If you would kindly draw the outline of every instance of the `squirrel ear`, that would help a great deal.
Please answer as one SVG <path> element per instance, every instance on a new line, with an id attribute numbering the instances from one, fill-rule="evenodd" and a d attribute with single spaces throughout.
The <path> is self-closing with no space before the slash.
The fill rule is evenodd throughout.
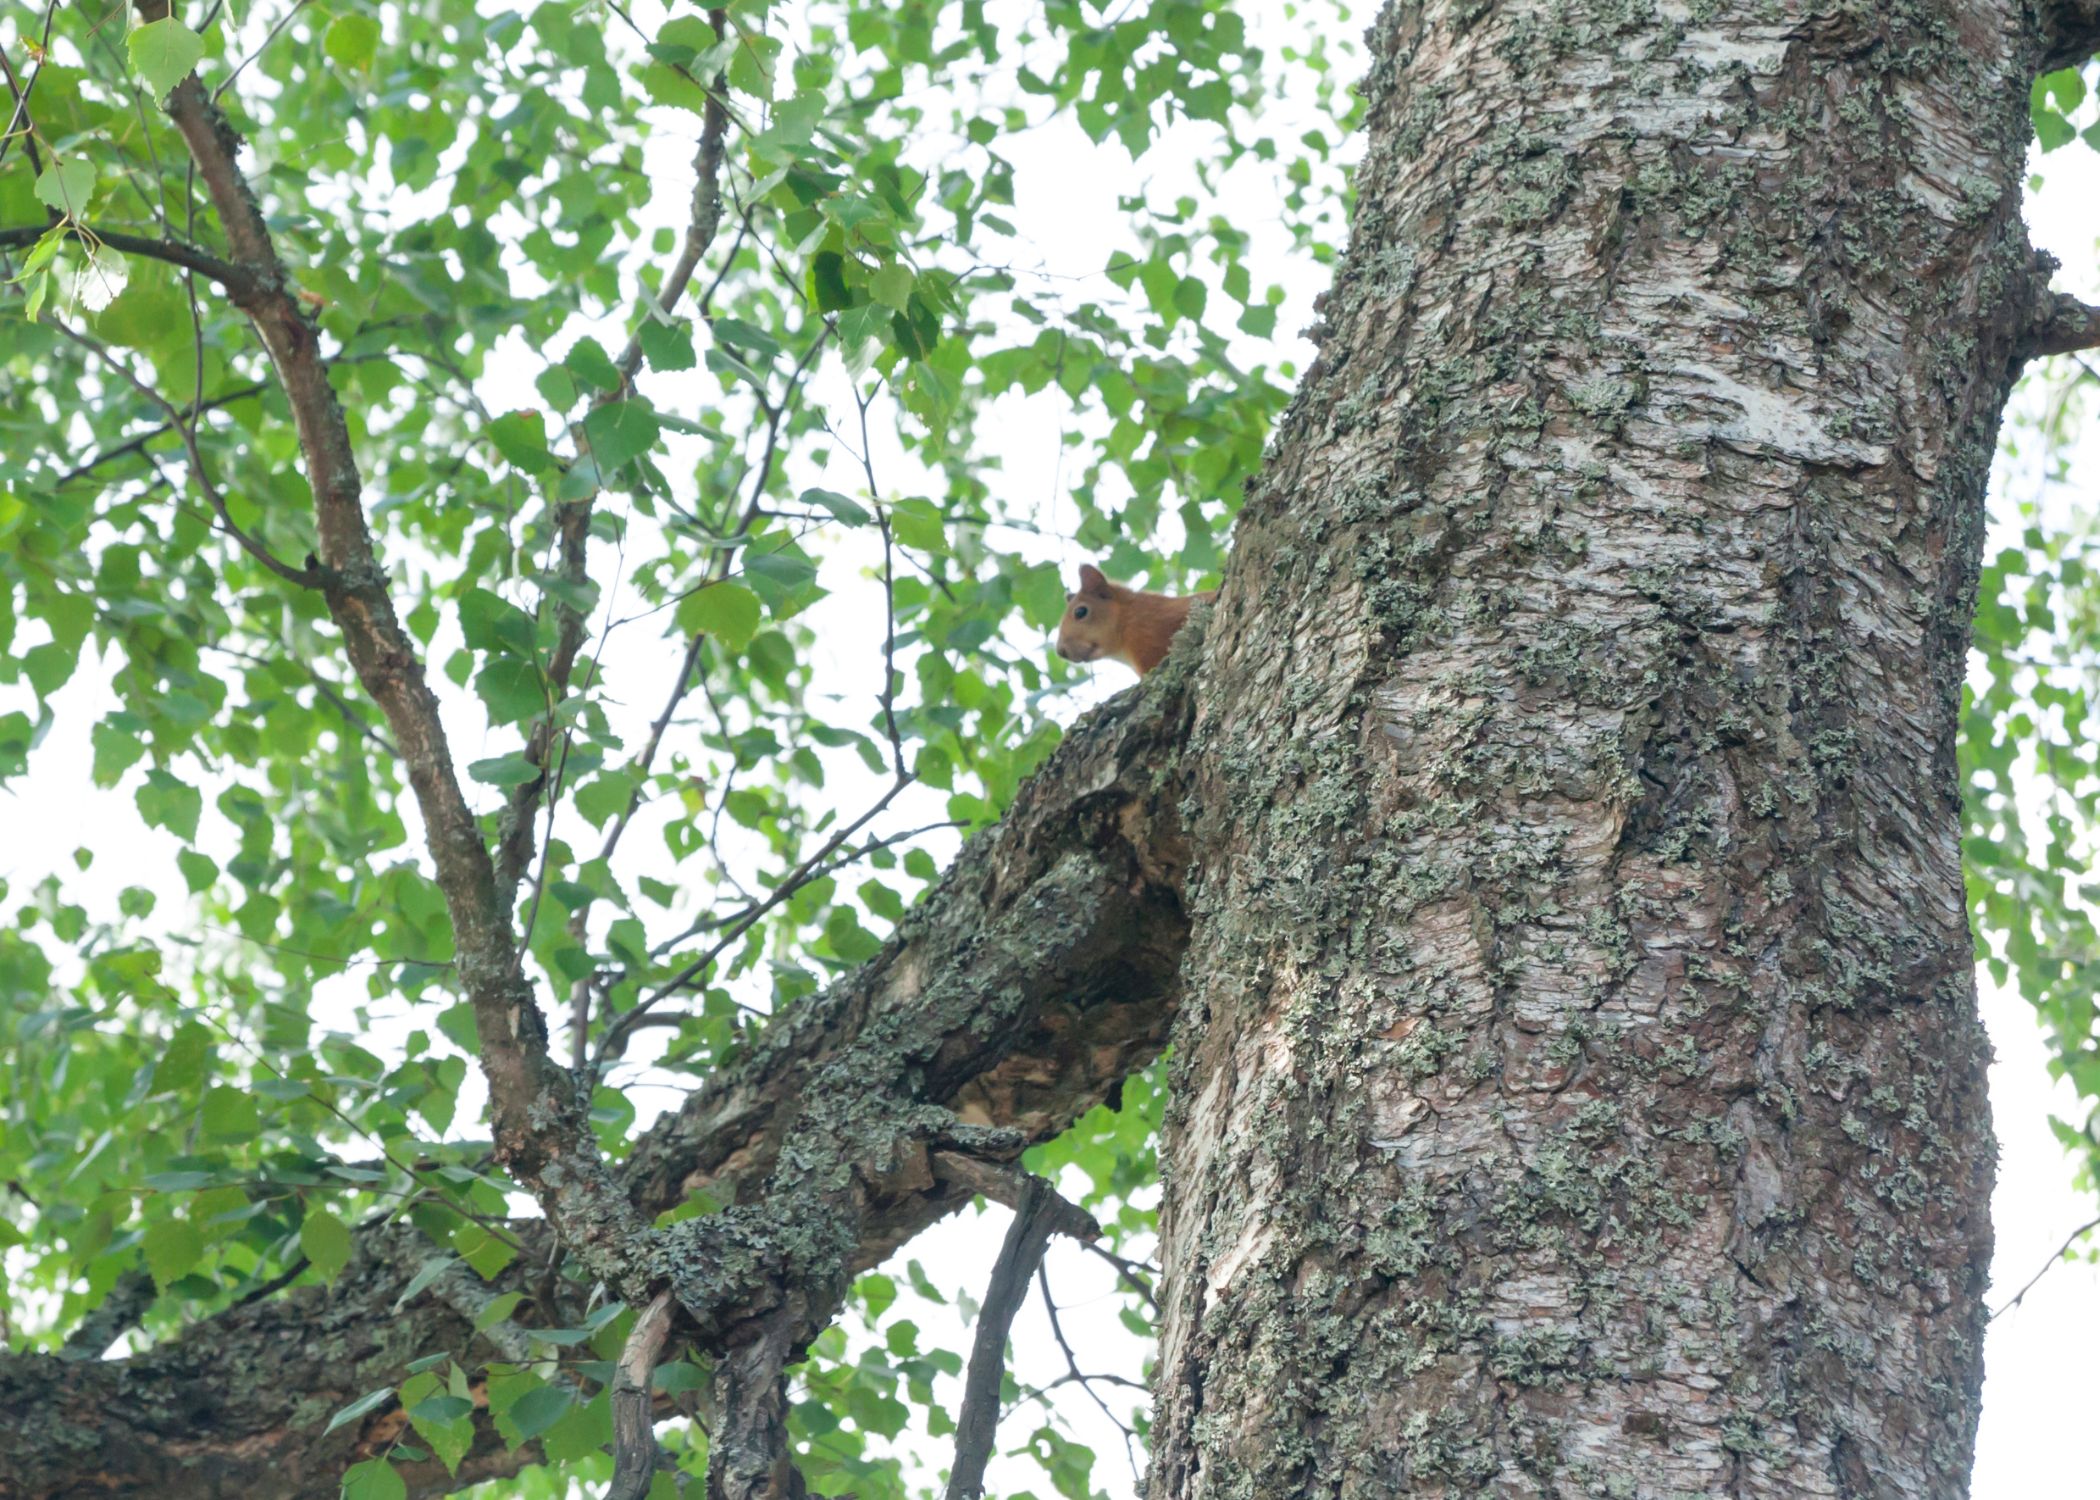
<path id="1" fill-rule="evenodd" d="M 1098 568 L 1090 564 L 1083 564 L 1079 570 L 1081 592 L 1101 597 L 1109 597 L 1109 585 L 1107 580 Z"/>

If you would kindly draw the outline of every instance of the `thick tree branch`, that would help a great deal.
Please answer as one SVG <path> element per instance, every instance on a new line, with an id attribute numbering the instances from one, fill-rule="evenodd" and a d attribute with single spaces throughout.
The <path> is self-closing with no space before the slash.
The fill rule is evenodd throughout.
<path id="1" fill-rule="evenodd" d="M 752 1343 L 797 1339 L 830 1316 L 849 1279 L 979 1193 L 1010 1200 L 1021 1176 L 986 1162 L 1059 1133 L 1160 1052 L 1173 1017 L 1183 943 L 1180 749 L 1192 714 L 1191 669 L 1202 646 L 1200 616 L 1145 685 L 1086 716 L 1020 793 L 1002 824 L 977 836 L 880 955 L 836 986 L 773 1022 L 744 1058 L 644 1135 L 623 1174 L 635 1213 L 651 1218 L 705 1187 L 732 1205 L 664 1249 L 661 1267 L 690 1314 L 669 1352 L 696 1345 L 717 1356 L 747 1351 L 735 1397 L 763 1403 Z M 246 1489 L 294 1500 L 333 1500 L 343 1465 L 369 1452 L 391 1410 L 323 1437 L 329 1411 L 402 1376 L 407 1362 L 442 1349 L 471 1349 L 471 1321 L 440 1286 L 396 1312 L 393 1303 L 433 1249 L 401 1227 L 359 1231 L 357 1260 L 329 1295 L 309 1287 L 223 1312 L 129 1361 L 63 1363 L 46 1356 L 0 1356 L 0 1494 L 34 1500 L 92 1489 L 179 1500 Z M 490 1427 L 452 1484 L 435 1463 L 411 1477 L 411 1493 L 434 1494 L 537 1462 L 531 1449 L 508 1455 Z M 795 1255 L 818 1227 L 833 1236 L 799 1306 L 786 1288 Z M 541 1264 L 551 1243 L 543 1224 L 516 1223 L 523 1266 Z M 914 1119 L 928 1143 L 889 1140 L 883 1120 Z M 233 1368 L 269 1372 L 258 1382 L 228 1380 Z"/>

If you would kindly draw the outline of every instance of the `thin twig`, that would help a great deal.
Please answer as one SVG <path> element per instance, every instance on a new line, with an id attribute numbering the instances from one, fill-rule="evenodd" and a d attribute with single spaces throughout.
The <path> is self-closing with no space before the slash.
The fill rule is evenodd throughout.
<path id="1" fill-rule="evenodd" d="M 89 352 L 96 360 L 165 412 L 174 429 L 182 434 L 193 478 L 216 514 L 219 528 L 267 569 L 287 581 L 304 588 L 320 588 L 323 580 L 316 572 L 285 563 L 234 522 L 223 496 L 209 476 L 195 435 L 176 406 L 114 356 L 103 344 L 53 318 L 50 325 L 60 334 Z"/>
<path id="2" fill-rule="evenodd" d="M 2063 1261 L 2066 1254 L 2079 1239 L 2100 1226 L 2100 1217 L 2095 1217 L 2073 1230 L 2051 1256 L 2008 1302 L 1989 1315 L 1989 1321 L 1993 1321 L 2021 1304 L 2023 1300 L 2048 1273 Z"/>
<path id="3" fill-rule="evenodd" d="M 1037 1278 L 1054 1340 L 1066 1359 L 1069 1379 L 1080 1384 L 1099 1409 L 1121 1433 L 1126 1446 L 1126 1456 L 1134 1480 L 1141 1479 L 1136 1450 L 1137 1435 L 1134 1429 L 1115 1412 L 1093 1387 L 1096 1380 L 1142 1390 L 1146 1389 L 1143 1383 L 1125 1377 L 1109 1374 L 1089 1376 L 1081 1371 L 1074 1351 L 1061 1326 L 1060 1311 L 1054 1299 L 1045 1261 L 1037 1265 Z"/>

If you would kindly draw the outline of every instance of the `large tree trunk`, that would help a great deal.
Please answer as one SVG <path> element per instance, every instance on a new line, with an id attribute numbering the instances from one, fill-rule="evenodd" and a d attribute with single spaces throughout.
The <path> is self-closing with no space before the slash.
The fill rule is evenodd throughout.
<path id="1" fill-rule="evenodd" d="M 1153 1495 L 1960 1496 L 1977 1416 L 1992 1150 L 1957 839 L 1955 721 L 1994 436 L 2036 299 L 2017 193 L 2039 37 L 2008 3 L 1629 7 L 1575 4 L 1392 6 L 1371 33 L 1370 115 L 1353 244 L 1329 300 L 1322 352 L 1242 520 L 1198 691 L 1192 928 L 1168 1134 L 1167 1286 Z"/>
<path id="2" fill-rule="evenodd" d="M 823 1326 L 844 1284 L 1106 1095 L 1179 1025 L 1165 1225 L 1166 1307 L 1152 1491 L 1164 1500 L 1399 1494 L 1949 1496 L 1963 1493 L 1976 1412 L 1991 1150 L 1958 859 L 1952 734 L 1994 429 L 2019 356 L 2094 336 L 2100 315 L 2046 297 L 2016 216 L 2028 75 L 2093 51 L 2095 0 L 2058 0 L 2038 17 L 1995 0 L 1795 8 L 1481 7 L 1391 10 L 1378 27 L 1356 238 L 1333 295 L 1325 347 L 1244 515 L 1221 602 L 1139 693 L 1091 717 L 869 965 L 798 1008 L 593 1184 L 640 1223 L 704 1185 L 730 1207 L 656 1233 L 608 1232 L 607 1263 L 677 1292 L 682 1340 L 716 1357 Z M 328 1432 L 332 1409 L 464 1337 L 500 1284 L 414 1284 L 418 1242 L 372 1226 L 343 1281 L 231 1308 L 128 1361 L 0 1354 L 0 1494 L 331 1495 L 344 1462 L 385 1449 L 403 1420 L 387 1407 Z M 484 1423 L 459 1478 L 428 1461 L 407 1476 L 419 1496 L 529 1463 Z M 237 200 L 227 143 L 205 129 L 198 149 Z M 280 272 L 258 218 L 248 270 Z M 526 1336 L 501 1319 L 482 1334 L 498 1351 Z M 589 1214 L 526 1231 L 587 1235 Z"/>

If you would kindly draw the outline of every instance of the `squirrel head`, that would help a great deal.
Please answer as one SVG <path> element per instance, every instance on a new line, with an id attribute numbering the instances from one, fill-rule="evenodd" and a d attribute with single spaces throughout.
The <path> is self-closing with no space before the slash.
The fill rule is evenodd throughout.
<path id="1" fill-rule="evenodd" d="M 1123 648 L 1122 596 L 1126 591 L 1111 582 L 1092 564 L 1079 568 L 1079 590 L 1070 595 L 1058 632 L 1055 650 L 1068 661 L 1084 663 L 1118 655 Z"/>

